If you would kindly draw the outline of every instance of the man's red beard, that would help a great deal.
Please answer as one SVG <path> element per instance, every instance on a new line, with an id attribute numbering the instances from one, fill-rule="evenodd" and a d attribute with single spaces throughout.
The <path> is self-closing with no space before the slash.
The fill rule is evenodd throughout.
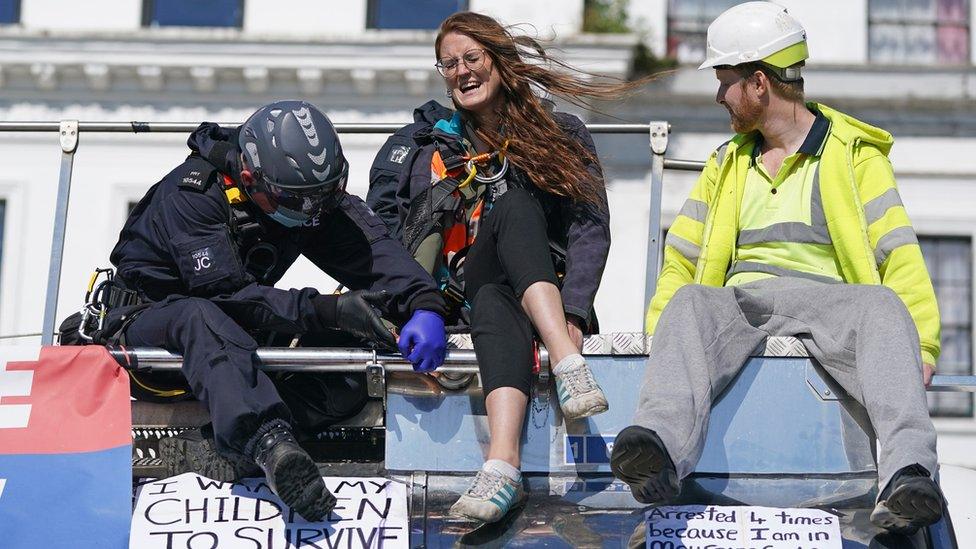
<path id="1" fill-rule="evenodd" d="M 726 104 L 726 107 L 730 114 L 730 121 L 732 129 L 737 133 L 746 133 L 754 130 L 762 113 L 762 105 L 757 101 L 751 103 L 747 98 L 738 108 L 733 109 Z"/>

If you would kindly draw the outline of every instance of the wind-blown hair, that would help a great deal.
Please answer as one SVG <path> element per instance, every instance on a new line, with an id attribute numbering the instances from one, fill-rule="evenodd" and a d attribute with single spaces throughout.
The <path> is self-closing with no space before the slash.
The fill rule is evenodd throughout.
<path id="1" fill-rule="evenodd" d="M 439 59 L 442 39 L 451 32 L 466 35 L 481 44 L 491 58 L 493 69 L 499 71 L 504 98 L 496 113 L 501 124 L 496 128 L 476 127 L 476 132 L 491 148 L 499 148 L 508 139 L 507 155 L 510 161 L 524 171 L 539 188 L 550 193 L 595 205 L 601 205 L 601 182 L 586 168 L 597 160 L 580 141 L 571 137 L 559 127 L 541 98 L 532 90 L 535 86 L 580 107 L 593 110 L 587 100 L 620 98 L 645 83 L 647 79 L 631 82 L 600 82 L 590 80 L 594 75 L 579 70 L 550 56 L 535 39 L 522 35 L 517 36 L 489 16 L 472 12 L 461 12 L 451 15 L 441 23 L 435 42 L 435 57 Z M 464 111 L 455 100 L 455 108 Z M 550 67 L 566 69 L 560 71 Z"/>

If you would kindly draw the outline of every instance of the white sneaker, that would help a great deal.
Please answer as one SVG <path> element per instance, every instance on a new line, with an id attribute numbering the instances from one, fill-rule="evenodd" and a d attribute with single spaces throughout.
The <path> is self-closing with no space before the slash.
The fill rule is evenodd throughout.
<path id="1" fill-rule="evenodd" d="M 557 396 L 564 416 L 568 419 L 576 419 L 588 417 L 607 411 L 609 407 L 608 402 L 602 390 L 596 382 L 582 355 L 572 355 L 561 361 L 554 370 L 556 381 Z"/>
<path id="2" fill-rule="evenodd" d="M 451 508 L 449 512 L 452 516 L 489 523 L 498 521 L 525 498 L 525 492 L 521 482 L 517 482 L 504 475 L 491 471 L 479 470 L 472 484 Z"/>

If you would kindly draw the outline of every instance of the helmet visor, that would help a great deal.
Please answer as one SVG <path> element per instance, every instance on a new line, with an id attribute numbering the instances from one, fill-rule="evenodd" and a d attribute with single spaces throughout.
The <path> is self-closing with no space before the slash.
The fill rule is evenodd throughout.
<path id="1" fill-rule="evenodd" d="M 314 186 L 296 186 L 284 185 L 277 183 L 260 170 L 253 174 L 255 179 L 254 190 L 263 195 L 261 199 L 255 199 L 267 213 L 276 213 L 302 224 L 321 212 L 333 209 L 341 198 L 346 186 L 348 171 L 348 163 L 344 163 L 342 168 L 336 176 Z"/>

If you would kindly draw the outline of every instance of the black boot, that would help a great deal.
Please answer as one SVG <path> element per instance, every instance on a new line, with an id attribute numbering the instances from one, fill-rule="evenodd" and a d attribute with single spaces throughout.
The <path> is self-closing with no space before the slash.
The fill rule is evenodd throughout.
<path id="1" fill-rule="evenodd" d="M 928 470 L 916 463 L 898 470 L 879 496 L 878 501 L 870 517 L 872 523 L 891 532 L 908 535 L 914 534 L 919 528 L 933 524 L 941 518 L 944 501 L 939 487 L 932 479 Z"/>
<path id="2" fill-rule="evenodd" d="M 675 467 L 663 443 L 654 431 L 635 425 L 626 428 L 616 436 L 610 460 L 611 469 L 614 475 L 629 485 L 636 501 L 647 504 L 667 502 L 680 492 L 680 482 L 677 476 Z"/>
<path id="3" fill-rule="evenodd" d="M 244 458 L 229 458 L 218 453 L 212 435 L 204 434 L 200 428 L 185 431 L 173 437 L 165 437 L 159 440 L 159 457 L 163 463 L 167 476 L 173 476 L 188 472 L 196 473 L 214 480 L 230 482 L 243 478 L 257 476 L 262 472 L 253 462 Z"/>
<path id="4" fill-rule="evenodd" d="M 314 522 L 323 520 L 335 506 L 337 500 L 328 490 L 316 465 L 310 456 L 299 446 L 286 423 L 277 421 L 261 428 L 258 432 L 248 443 L 246 447 L 255 462 L 264 472 L 270 487 L 282 501 L 307 521 Z"/>

